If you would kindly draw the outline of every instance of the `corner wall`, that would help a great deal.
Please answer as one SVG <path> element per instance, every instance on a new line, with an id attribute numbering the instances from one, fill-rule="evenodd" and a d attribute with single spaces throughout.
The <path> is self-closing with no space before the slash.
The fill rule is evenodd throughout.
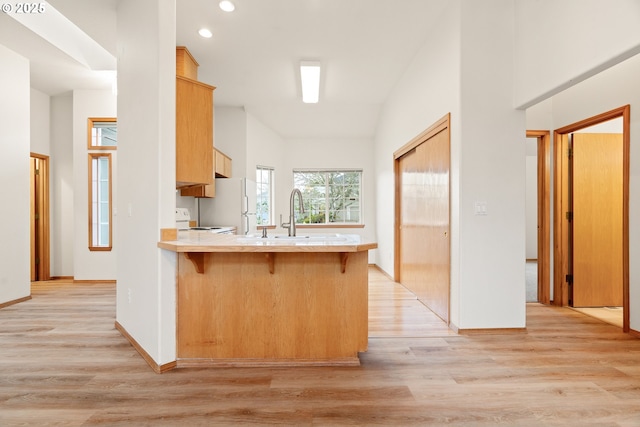
<path id="1" fill-rule="evenodd" d="M 153 360 L 159 367 L 176 359 L 176 320 L 175 316 L 176 254 L 157 248 L 161 228 L 175 228 L 175 104 L 175 0 L 138 0 L 119 3 L 117 19 L 118 31 L 118 134 L 119 138 L 118 191 L 117 203 L 120 212 L 116 237 L 119 245 L 127 249 L 117 252 L 116 320 Z"/>
<path id="2" fill-rule="evenodd" d="M 451 286 L 450 321 L 453 326 L 460 329 L 493 328 L 519 328 L 525 325 L 524 229 L 525 147 L 525 113 L 513 109 L 513 35 L 514 31 L 513 4 L 510 0 L 475 1 L 449 1 L 446 10 L 433 27 L 432 36 L 424 44 L 390 96 L 385 106 L 376 136 L 377 212 L 377 230 L 379 244 L 379 264 L 388 273 L 394 273 L 394 193 L 393 152 L 447 113 L 451 112 Z M 488 203 L 488 216 L 475 216 L 474 207 L 476 201 Z"/>
<path id="3" fill-rule="evenodd" d="M 374 140 L 376 204 L 376 233 L 378 244 L 376 263 L 390 276 L 394 276 L 394 214 L 395 210 L 394 187 L 393 153 L 446 114 L 451 112 L 452 126 L 451 138 L 452 156 L 452 172 L 459 168 L 457 161 L 460 143 L 460 19 L 460 0 L 450 1 L 441 16 L 435 17 L 432 32 L 392 91 L 383 108 Z M 452 173 L 452 225 L 455 220 L 458 193 L 455 189 L 456 180 Z M 452 230 L 452 254 L 457 251 L 456 238 Z"/>
<path id="4" fill-rule="evenodd" d="M 30 151 L 39 154 L 49 156 L 51 151 L 50 144 L 50 96 L 32 88 L 30 92 Z"/>
<path id="5" fill-rule="evenodd" d="M 525 326 L 525 190 L 526 140 L 525 113 L 512 108 L 514 78 L 513 65 L 515 51 L 513 43 L 515 29 L 513 3 L 509 0 L 486 0 L 481 2 L 463 1 L 461 17 L 461 121 L 459 131 L 461 135 L 460 168 L 454 172 L 459 178 L 459 264 L 453 262 L 452 269 L 459 268 L 459 318 L 456 324 L 460 329 L 509 328 L 521 328 Z M 475 215 L 476 202 L 486 203 L 487 215 Z"/>
<path id="6" fill-rule="evenodd" d="M 0 100 L 0 180 L 3 184 L 0 188 L 0 198 L 3 202 L 3 206 L 11 208 L 3 211 L 0 227 L 0 235 L 4 244 L 0 245 L 0 304 L 16 300 L 30 295 L 30 176 L 29 158 L 30 154 L 30 70 L 28 60 L 0 45 L 0 92 L 2 96 Z"/>
<path id="7" fill-rule="evenodd" d="M 51 277 L 74 277 L 74 239 L 75 222 L 74 201 L 73 124 L 73 99 L 72 92 L 51 97 L 51 151 L 50 186 L 51 194 L 50 205 L 52 210 L 51 215 Z"/>

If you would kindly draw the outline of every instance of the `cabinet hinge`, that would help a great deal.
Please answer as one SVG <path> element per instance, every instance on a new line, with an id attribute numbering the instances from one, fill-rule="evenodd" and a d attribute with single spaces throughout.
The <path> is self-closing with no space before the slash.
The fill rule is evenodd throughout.
<path id="1" fill-rule="evenodd" d="M 572 148 L 568 148 L 567 151 L 567 155 L 569 159 L 571 159 L 573 155 L 573 150 Z"/>
<path id="2" fill-rule="evenodd" d="M 573 219 L 573 212 L 566 212 L 566 218 L 568 221 L 572 221 Z"/>
<path id="3" fill-rule="evenodd" d="M 37 212 L 34 216 L 35 220 L 39 220 L 40 218 L 39 214 Z"/>
<path id="4" fill-rule="evenodd" d="M 567 274 L 565 278 L 567 283 L 572 284 L 573 282 L 573 275 L 571 274 Z"/>

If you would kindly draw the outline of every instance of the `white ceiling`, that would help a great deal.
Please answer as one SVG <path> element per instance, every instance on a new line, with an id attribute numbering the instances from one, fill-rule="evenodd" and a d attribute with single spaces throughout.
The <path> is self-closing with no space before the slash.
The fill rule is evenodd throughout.
<path id="1" fill-rule="evenodd" d="M 200 65 L 198 80 L 216 86 L 215 105 L 243 107 L 259 120 L 285 138 L 371 138 L 374 134 L 381 107 L 389 93 L 426 39 L 430 26 L 446 6 L 445 0 L 235 0 L 236 10 L 230 14 L 220 11 L 217 0 L 177 0 L 177 25 L 176 44 L 187 46 Z M 0 18 L 0 43 L 31 60 L 31 86 L 52 96 L 75 89 L 110 88 L 110 78 L 103 73 L 91 70 L 27 29 L 8 14 L 1 13 Z M 115 56 L 116 52 L 116 10 L 119 0 L 50 0 L 49 3 Z M 301 100 L 298 65 L 300 60 L 318 60 L 323 64 L 320 100 L 319 104 L 303 104 Z M 213 33 L 213 39 L 203 39 L 196 33 L 200 27 L 208 27 Z"/>

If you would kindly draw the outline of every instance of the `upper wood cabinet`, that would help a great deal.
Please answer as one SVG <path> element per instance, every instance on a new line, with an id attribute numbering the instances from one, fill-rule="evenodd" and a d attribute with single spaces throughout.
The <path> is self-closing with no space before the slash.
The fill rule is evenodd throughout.
<path id="1" fill-rule="evenodd" d="M 201 184 L 209 184 L 213 183 L 214 169 L 213 138 L 213 95 L 214 87 L 185 76 L 176 75 L 176 189 Z M 197 64 L 185 48 L 177 48 L 176 71 L 192 76 L 197 76 Z"/>
<path id="2" fill-rule="evenodd" d="M 232 160 L 225 154 L 214 148 L 215 166 L 215 177 L 218 178 L 230 178 L 232 169 Z M 215 197 L 215 178 L 212 184 L 191 186 L 181 189 L 181 196 L 189 196 L 201 198 L 211 198 Z"/>
<path id="3" fill-rule="evenodd" d="M 191 54 L 187 48 L 183 46 L 177 46 L 176 49 L 176 75 L 179 76 L 186 77 L 193 80 L 197 80 L 198 70 L 199 65 L 195 59 Z"/>
<path id="4" fill-rule="evenodd" d="M 232 171 L 232 163 L 231 159 L 227 155 L 216 149 L 214 149 L 215 161 L 215 176 L 219 178 L 230 178 Z"/>
<path id="5" fill-rule="evenodd" d="M 211 198 L 215 197 L 215 180 L 212 184 L 202 185 L 198 185 L 182 188 L 180 191 L 181 196 L 188 196 L 200 198 Z"/>

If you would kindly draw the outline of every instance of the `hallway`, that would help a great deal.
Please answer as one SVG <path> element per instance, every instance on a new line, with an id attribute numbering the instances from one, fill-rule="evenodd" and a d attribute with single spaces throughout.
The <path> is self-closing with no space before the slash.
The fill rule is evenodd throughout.
<path id="1" fill-rule="evenodd" d="M 375 269 L 370 269 L 370 334 L 368 351 L 361 354 L 361 367 L 179 369 L 156 375 L 115 328 L 115 286 L 110 284 L 76 284 L 61 282 L 48 282 L 33 284 L 33 300 L 0 309 L 0 425 L 130 426 L 221 425 L 390 425 L 527 426 L 592 425 L 625 426 L 640 425 L 640 366 L 640 341 L 609 325 L 569 309 L 527 304 L 527 331 L 489 332 L 456 336 L 406 291 Z"/>

